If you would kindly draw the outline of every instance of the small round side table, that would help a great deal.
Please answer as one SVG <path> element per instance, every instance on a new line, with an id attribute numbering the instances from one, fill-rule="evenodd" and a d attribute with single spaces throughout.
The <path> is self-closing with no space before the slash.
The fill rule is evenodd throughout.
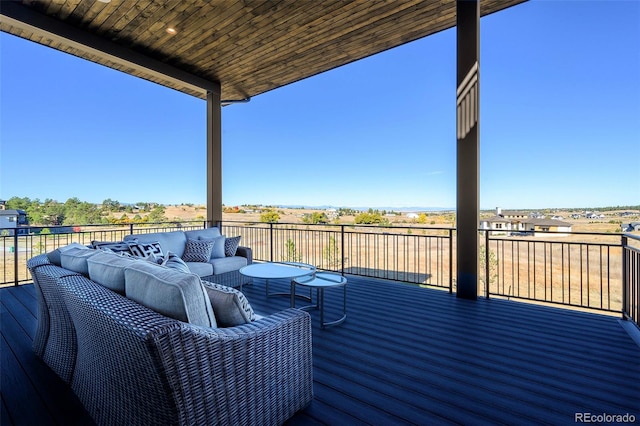
<path id="1" fill-rule="evenodd" d="M 316 303 L 298 308 L 304 310 L 319 309 L 320 313 L 320 322 L 321 328 L 340 324 L 345 321 L 347 314 L 347 279 L 343 276 L 330 273 L 319 272 L 314 275 L 292 278 L 291 287 L 291 307 L 295 308 L 296 300 L 295 292 L 297 284 L 312 289 L 316 288 Z M 324 317 L 324 290 L 327 288 L 335 288 L 338 287 L 343 287 L 343 308 L 342 317 L 334 321 L 325 322 Z"/>

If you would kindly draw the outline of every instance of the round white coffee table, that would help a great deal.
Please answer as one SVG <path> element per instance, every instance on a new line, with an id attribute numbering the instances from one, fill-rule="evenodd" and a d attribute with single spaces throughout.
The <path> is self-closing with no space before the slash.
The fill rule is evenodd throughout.
<path id="1" fill-rule="evenodd" d="M 289 293 L 269 293 L 269 279 L 291 279 L 305 276 L 312 275 L 316 272 L 316 267 L 309 264 L 298 262 L 266 262 L 264 263 L 255 263 L 243 267 L 238 271 L 243 275 L 252 278 L 264 279 L 266 286 L 266 296 L 281 295 L 289 295 Z"/>
<path id="2" fill-rule="evenodd" d="M 340 324 L 346 320 L 347 314 L 347 279 L 343 276 L 331 273 L 320 272 L 310 276 L 303 276 L 292 279 L 291 288 L 291 307 L 295 307 L 296 289 L 296 285 L 304 286 L 312 289 L 316 288 L 316 304 L 305 306 L 298 309 L 319 309 L 320 315 L 320 322 L 321 328 Z M 342 316 L 335 321 L 325 322 L 324 317 L 324 290 L 327 288 L 334 288 L 337 287 L 343 287 L 343 309 Z"/>

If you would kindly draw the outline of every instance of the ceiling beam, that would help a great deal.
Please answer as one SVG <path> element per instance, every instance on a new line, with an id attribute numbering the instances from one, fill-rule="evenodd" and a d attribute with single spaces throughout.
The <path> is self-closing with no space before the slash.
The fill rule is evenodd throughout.
<path id="1" fill-rule="evenodd" d="M 107 40 L 35 11 L 17 2 L 8 2 L 2 1 L 0 7 L 0 21 L 4 25 L 10 25 L 30 33 L 51 39 L 71 48 L 107 59 L 125 68 L 141 71 L 156 80 L 174 83 L 189 87 L 194 91 L 200 93 L 202 98 L 206 98 L 207 91 L 220 94 L 220 83 L 202 78 Z"/>

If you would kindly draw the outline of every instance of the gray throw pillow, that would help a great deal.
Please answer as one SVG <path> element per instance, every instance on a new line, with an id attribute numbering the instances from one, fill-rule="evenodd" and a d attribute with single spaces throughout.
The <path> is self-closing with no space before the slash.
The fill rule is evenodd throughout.
<path id="1" fill-rule="evenodd" d="M 199 241 L 210 241 L 214 243 L 214 245 L 211 254 L 210 259 L 225 258 L 225 243 L 226 237 L 223 235 L 216 237 L 211 238 L 205 237 L 199 237 Z"/>
<path id="2" fill-rule="evenodd" d="M 198 240 L 188 239 L 186 244 L 184 253 L 181 259 L 187 262 L 208 262 L 211 257 L 211 254 L 214 247 L 214 241 L 204 240 Z"/>
<path id="3" fill-rule="evenodd" d="M 125 293 L 126 297 L 168 317 L 206 327 L 216 327 L 216 320 L 210 302 L 198 276 L 194 274 L 187 274 L 145 261 L 138 261 L 125 268 Z"/>
<path id="4" fill-rule="evenodd" d="M 95 255 L 90 257 L 87 261 L 88 265 L 89 278 L 94 281 L 112 290 L 124 295 L 125 291 L 125 279 L 124 268 L 134 263 L 140 261 L 140 259 L 119 253 L 113 253 L 105 251 L 99 251 Z"/>
<path id="5" fill-rule="evenodd" d="M 174 269 L 181 272 L 187 273 L 191 272 L 187 264 L 178 256 L 172 252 L 168 252 L 165 256 L 163 261 L 161 263 L 163 266 Z"/>
<path id="6" fill-rule="evenodd" d="M 224 245 L 225 249 L 225 256 L 228 257 L 235 256 L 238 247 L 240 242 L 241 236 L 235 236 L 237 237 L 226 238 L 225 241 Z"/>
<path id="7" fill-rule="evenodd" d="M 75 242 L 68 245 L 60 247 L 50 252 L 46 253 L 47 259 L 48 257 L 49 262 L 57 266 L 61 266 L 61 253 L 73 249 L 88 249 L 88 247 L 82 245 L 82 244 Z"/>
<path id="8" fill-rule="evenodd" d="M 61 253 L 61 267 L 81 274 L 87 277 L 89 276 L 87 259 L 100 252 L 99 250 L 84 248 L 76 248 L 65 251 Z"/>
<path id="9" fill-rule="evenodd" d="M 255 314 L 251 306 L 243 293 L 233 288 L 206 281 L 201 282 L 208 295 L 211 303 L 218 327 L 229 327 L 249 323 L 255 320 Z"/>

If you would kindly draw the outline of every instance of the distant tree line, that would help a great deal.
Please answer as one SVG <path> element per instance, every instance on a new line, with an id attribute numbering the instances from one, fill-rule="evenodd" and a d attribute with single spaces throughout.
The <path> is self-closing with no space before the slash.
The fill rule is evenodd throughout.
<path id="1" fill-rule="evenodd" d="M 310 213 L 304 214 L 302 219 L 303 223 L 310 224 L 325 224 L 329 222 L 329 218 L 327 216 L 325 212 L 314 212 Z"/>
<path id="2" fill-rule="evenodd" d="M 110 199 L 104 200 L 102 204 L 97 204 L 81 201 L 77 197 L 69 198 L 63 203 L 50 199 L 40 200 L 36 198 L 32 200 L 27 197 L 12 197 L 5 202 L 6 209 L 17 209 L 25 211 L 30 225 L 42 225 L 46 226 L 67 225 L 95 224 L 149 223 L 166 221 L 164 205 L 151 202 L 141 202 L 134 205 L 126 204 Z"/>
<path id="3" fill-rule="evenodd" d="M 362 212 L 355 216 L 354 221 L 357 224 L 377 224 L 385 226 L 390 225 L 390 221 L 386 218 L 384 213 L 376 209 L 370 209 L 366 212 Z"/>

